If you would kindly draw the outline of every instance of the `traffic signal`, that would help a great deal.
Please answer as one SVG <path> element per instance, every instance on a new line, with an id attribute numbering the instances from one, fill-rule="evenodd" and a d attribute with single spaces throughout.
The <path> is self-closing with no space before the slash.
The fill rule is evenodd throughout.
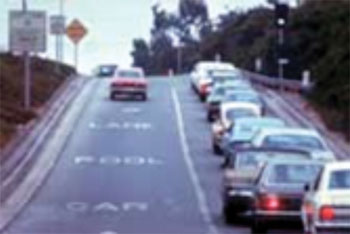
<path id="1" fill-rule="evenodd" d="M 282 3 L 278 3 L 276 4 L 275 5 L 275 23 L 278 29 L 279 28 L 285 28 L 287 24 L 288 21 L 289 7 L 287 4 Z"/>

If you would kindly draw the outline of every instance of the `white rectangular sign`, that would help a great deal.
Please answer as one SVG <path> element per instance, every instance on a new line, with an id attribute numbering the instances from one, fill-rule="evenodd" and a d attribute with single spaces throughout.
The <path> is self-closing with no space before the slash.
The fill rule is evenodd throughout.
<path id="1" fill-rule="evenodd" d="M 61 15 L 54 15 L 50 17 L 50 33 L 54 35 L 61 35 L 65 34 L 65 17 Z"/>
<path id="2" fill-rule="evenodd" d="M 10 29 L 9 38 L 9 47 L 11 51 L 16 51 L 21 52 L 25 51 L 32 52 L 46 52 L 46 13 L 43 11 L 29 11 L 25 12 L 21 11 L 11 11 L 9 19 L 9 31 Z"/>

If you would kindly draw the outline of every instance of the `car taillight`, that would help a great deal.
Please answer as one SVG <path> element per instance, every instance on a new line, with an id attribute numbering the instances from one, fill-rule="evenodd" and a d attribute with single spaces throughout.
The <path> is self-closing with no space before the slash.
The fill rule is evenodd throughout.
<path id="1" fill-rule="evenodd" d="M 324 221 L 328 221 L 334 219 L 334 209 L 332 207 L 328 206 L 323 206 L 322 208 L 321 206 L 320 213 L 320 219 Z"/>
<path id="2" fill-rule="evenodd" d="M 208 93 L 208 89 L 210 84 L 208 83 L 204 83 L 200 85 L 200 93 L 203 94 L 207 94 Z"/>
<path id="3" fill-rule="evenodd" d="M 275 210 L 279 209 L 281 205 L 278 197 L 274 195 L 264 195 L 259 198 L 259 208 L 267 210 Z"/>

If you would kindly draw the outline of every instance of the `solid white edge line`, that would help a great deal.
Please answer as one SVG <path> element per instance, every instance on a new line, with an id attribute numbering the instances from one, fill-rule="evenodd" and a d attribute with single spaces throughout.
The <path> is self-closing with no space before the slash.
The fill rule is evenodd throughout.
<path id="1" fill-rule="evenodd" d="M 186 164 L 187 168 L 189 172 L 190 178 L 196 194 L 200 211 L 204 220 L 207 224 L 209 228 L 209 233 L 218 233 L 217 229 L 213 222 L 208 209 L 206 197 L 201 187 L 197 173 L 196 173 L 194 165 L 191 159 L 190 153 L 184 126 L 182 111 L 181 111 L 179 99 L 176 91 L 174 87 L 171 87 L 171 92 L 176 114 L 177 124 L 179 135 L 183 153 L 184 160 Z"/>

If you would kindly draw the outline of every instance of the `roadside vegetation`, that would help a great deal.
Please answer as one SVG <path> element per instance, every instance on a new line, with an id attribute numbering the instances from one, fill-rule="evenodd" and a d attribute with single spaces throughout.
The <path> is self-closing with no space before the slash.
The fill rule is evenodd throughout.
<path id="1" fill-rule="evenodd" d="M 74 69 L 68 66 L 64 65 L 61 66 L 61 70 L 57 73 L 55 69 L 55 63 L 51 61 L 35 57 L 32 58 L 32 108 L 29 110 L 24 110 L 23 105 L 24 88 L 23 79 L 24 70 L 23 65 L 23 58 L 6 53 L 2 53 L 0 56 L 0 148 L 4 147 L 14 135 L 18 126 L 26 124 L 37 116 L 39 111 L 70 74 L 75 73 Z"/>
<path id="2" fill-rule="evenodd" d="M 151 40 L 148 42 L 142 39 L 135 39 L 132 55 L 134 59 L 134 65 L 143 67 L 148 74 L 166 74 L 169 69 L 180 72 L 189 72 L 194 63 L 200 60 L 213 60 L 218 53 L 222 60 L 231 62 L 243 69 L 254 71 L 256 58 L 262 58 L 262 73 L 273 77 L 277 77 L 278 68 L 276 62 L 277 58 L 276 43 L 277 34 L 274 22 L 274 9 L 260 7 L 244 12 L 236 12 L 232 11 L 220 16 L 216 23 L 208 20 L 208 9 L 199 1 L 182 0 L 179 4 L 179 10 L 177 14 L 167 12 L 158 5 L 153 6 L 154 25 L 151 31 Z M 350 38 L 350 0 L 333 0 L 311 1 L 295 9 L 291 8 L 286 35 L 286 54 L 290 61 L 285 70 L 285 76 L 289 79 L 300 79 L 303 70 L 310 70 L 315 87 L 307 97 L 314 108 L 318 110 L 325 122 L 331 130 L 342 132 L 350 140 L 350 58 L 349 54 Z M 181 54 L 181 64 L 178 60 L 179 50 Z M 174 43 L 178 38 L 182 44 Z"/>

